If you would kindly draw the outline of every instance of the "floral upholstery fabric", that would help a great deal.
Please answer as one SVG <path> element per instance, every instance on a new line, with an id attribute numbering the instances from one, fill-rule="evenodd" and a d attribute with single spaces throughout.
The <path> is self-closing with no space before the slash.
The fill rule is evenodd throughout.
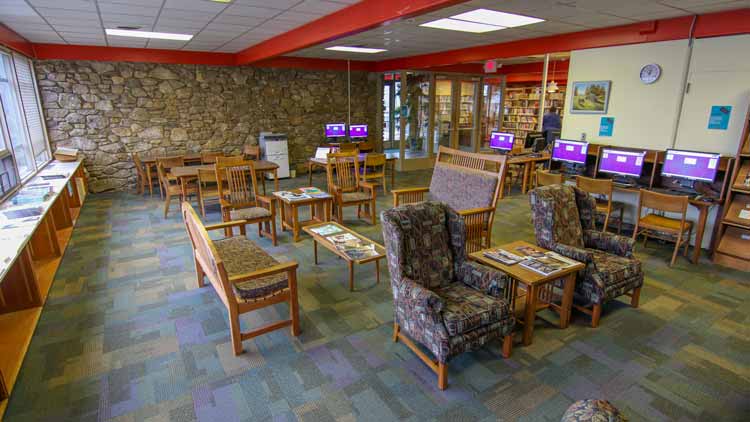
<path id="1" fill-rule="evenodd" d="M 609 402 L 605 400 L 590 399 L 580 400 L 574 403 L 567 409 L 560 422 L 626 422 L 627 418 L 615 407 Z"/>
<path id="2" fill-rule="evenodd" d="M 596 205 L 594 198 L 584 191 L 574 187 L 562 185 L 552 185 L 535 189 L 529 194 L 535 231 L 538 245 L 586 264 L 586 268 L 578 274 L 575 290 L 578 297 L 584 299 L 590 304 L 598 304 L 615 298 L 629 291 L 642 286 L 644 277 L 640 261 L 633 256 L 634 241 L 630 238 L 593 229 Z"/>
<path id="3" fill-rule="evenodd" d="M 429 189 L 428 200 L 443 202 L 455 210 L 460 211 L 476 208 L 483 208 L 491 206 L 495 196 L 496 187 L 499 180 L 497 176 L 492 176 L 484 172 L 440 162 L 435 165 Z"/>
<path id="4" fill-rule="evenodd" d="M 253 242 L 242 235 L 214 241 L 215 247 L 229 277 L 235 276 L 271 267 L 278 264 L 276 260 Z M 282 273 L 242 282 L 233 283 L 233 290 L 240 299 L 250 300 L 267 296 L 280 291 L 288 287 L 287 275 Z"/>
<path id="5" fill-rule="evenodd" d="M 266 217 L 270 217 L 272 213 L 268 209 L 261 207 L 252 207 L 248 208 L 243 208 L 230 210 L 230 220 L 241 220 L 246 219 L 248 220 Z"/>
<path id="6" fill-rule="evenodd" d="M 498 322 L 504 318 L 512 318 L 506 301 L 493 297 L 460 283 L 454 283 L 434 291 L 445 303 L 442 311 L 443 321 L 450 336 L 455 336 L 475 329 L 479 327 Z"/>
<path id="7" fill-rule="evenodd" d="M 371 194 L 368 192 L 357 191 L 355 192 L 345 192 L 341 194 L 343 203 L 353 202 L 364 201 L 371 199 Z"/>
<path id="8" fill-rule="evenodd" d="M 466 231 L 462 217 L 445 204 L 434 202 L 424 202 L 390 209 L 381 214 L 385 244 L 394 300 L 394 318 L 405 334 L 431 351 L 439 362 L 445 362 L 452 356 L 480 347 L 487 342 L 509 334 L 515 324 L 515 320 L 504 297 L 508 295 L 508 289 L 511 285 L 506 275 L 467 261 L 465 246 Z"/>

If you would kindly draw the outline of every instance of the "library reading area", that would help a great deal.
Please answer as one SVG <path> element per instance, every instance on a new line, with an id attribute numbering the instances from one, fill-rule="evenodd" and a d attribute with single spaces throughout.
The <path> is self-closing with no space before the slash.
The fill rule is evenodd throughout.
<path id="1" fill-rule="evenodd" d="M 749 421 L 750 413 L 750 2 L 746 0 L 507 0 L 1 0 L 0 5 L 0 421 L 516 421 L 607 422 L 642 421 Z"/>

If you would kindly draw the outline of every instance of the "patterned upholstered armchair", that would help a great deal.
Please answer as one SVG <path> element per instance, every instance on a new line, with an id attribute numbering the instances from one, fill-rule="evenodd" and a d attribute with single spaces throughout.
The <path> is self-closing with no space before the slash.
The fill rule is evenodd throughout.
<path id="1" fill-rule="evenodd" d="M 447 360 L 463 352 L 475 349 L 496 338 L 503 338 L 503 357 L 510 357 L 512 345 L 512 330 L 516 322 L 509 304 L 513 289 L 512 280 L 505 274 L 466 259 L 465 240 L 466 233 L 463 218 L 444 204 L 436 202 L 425 202 L 390 209 L 382 213 L 383 230 L 394 301 L 394 342 L 400 340 L 417 354 L 438 376 L 438 387 L 445 390 L 447 384 Z M 434 360 L 421 351 L 411 340 L 422 344 L 433 354 Z"/>
<path id="2" fill-rule="evenodd" d="M 631 305 L 637 308 L 644 277 L 640 261 L 633 256 L 634 241 L 626 237 L 595 230 L 594 221 L 596 210 L 596 200 L 583 190 L 568 185 L 554 185 L 536 188 L 531 192 L 530 199 L 537 244 L 542 247 L 549 249 L 586 264 L 585 270 L 580 272 L 576 284 L 576 296 L 585 303 L 574 307 L 592 316 L 592 327 L 598 326 L 603 303 L 624 294 L 631 297 Z"/>
<path id="3" fill-rule="evenodd" d="M 627 418 L 616 407 L 606 400 L 592 399 L 580 400 L 572 404 L 566 411 L 560 422 L 626 422 Z"/>

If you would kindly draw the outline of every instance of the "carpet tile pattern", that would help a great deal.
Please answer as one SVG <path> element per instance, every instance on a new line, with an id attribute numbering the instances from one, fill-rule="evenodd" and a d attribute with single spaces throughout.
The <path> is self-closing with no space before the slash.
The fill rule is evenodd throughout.
<path id="1" fill-rule="evenodd" d="M 244 355 L 233 356 L 226 311 L 211 287 L 197 288 L 189 242 L 175 203 L 166 221 L 161 216 L 161 200 L 129 194 L 101 194 L 88 197 L 56 278 L 5 415 L 7 421 L 391 421 L 492 421 L 496 420 L 557 421 L 572 402 L 585 398 L 607 398 L 632 420 L 749 420 L 750 414 L 750 275 L 711 265 L 705 256 L 699 266 L 681 258 L 672 270 L 666 266 L 671 247 L 654 242 L 645 250 L 639 245 L 636 253 L 644 262 L 646 277 L 639 310 L 617 301 L 606 305 L 599 329 L 590 329 L 586 315 L 575 312 L 569 329 L 561 330 L 539 321 L 532 346 L 515 345 L 511 359 L 502 359 L 500 341 L 450 361 L 448 390 L 438 391 L 435 375 L 406 347 L 392 342 L 392 298 L 385 265 L 380 284 L 375 284 L 373 264 L 355 267 L 355 292 L 349 293 L 345 263 L 321 248 L 320 265 L 312 265 L 312 241 L 306 235 L 294 245 L 288 232 L 281 234 L 277 248 L 250 229 L 249 235 L 279 260 L 298 260 L 302 335 L 295 339 L 284 329 L 244 342 Z M 519 239 L 534 240 L 527 197 L 517 192 L 500 202 L 493 233 L 495 243 Z M 286 304 L 242 316 L 243 326 L 253 327 L 287 314 Z M 380 228 L 356 220 L 353 209 L 347 211 L 347 225 L 381 242 Z M 397 186 L 423 186 L 429 183 L 429 172 L 399 173 Z M 392 197 L 379 194 L 379 211 L 390 205 Z M 215 205 L 205 220 L 215 223 L 221 219 Z M 301 186 L 305 180 L 283 181 L 282 186 Z M 315 175 L 316 183 L 323 185 L 323 176 Z"/>

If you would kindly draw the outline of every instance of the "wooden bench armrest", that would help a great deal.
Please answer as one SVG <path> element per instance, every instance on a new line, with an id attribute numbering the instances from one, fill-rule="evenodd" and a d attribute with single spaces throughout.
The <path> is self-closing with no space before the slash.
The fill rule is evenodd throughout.
<path id="1" fill-rule="evenodd" d="M 468 216 L 480 214 L 489 213 L 495 211 L 495 207 L 484 207 L 482 208 L 478 208 L 470 209 L 459 211 L 457 213 L 462 216 Z"/>
<path id="2" fill-rule="evenodd" d="M 297 269 L 298 265 L 297 261 L 289 261 L 266 268 L 247 273 L 240 274 L 229 277 L 229 281 L 233 283 L 241 282 L 246 280 L 255 279 L 288 271 Z"/>
<path id="3" fill-rule="evenodd" d="M 395 189 L 391 190 L 393 197 L 394 206 L 398 206 L 402 203 L 401 196 L 408 196 L 412 197 L 419 196 L 420 200 L 414 200 L 407 203 L 420 202 L 424 200 L 424 194 L 429 191 L 429 187 L 420 187 L 416 188 L 411 188 Z"/>
<path id="4" fill-rule="evenodd" d="M 243 226 L 247 224 L 247 220 L 235 220 L 233 221 L 224 222 L 206 226 L 204 226 L 206 231 L 216 230 L 221 229 L 238 226 Z"/>

